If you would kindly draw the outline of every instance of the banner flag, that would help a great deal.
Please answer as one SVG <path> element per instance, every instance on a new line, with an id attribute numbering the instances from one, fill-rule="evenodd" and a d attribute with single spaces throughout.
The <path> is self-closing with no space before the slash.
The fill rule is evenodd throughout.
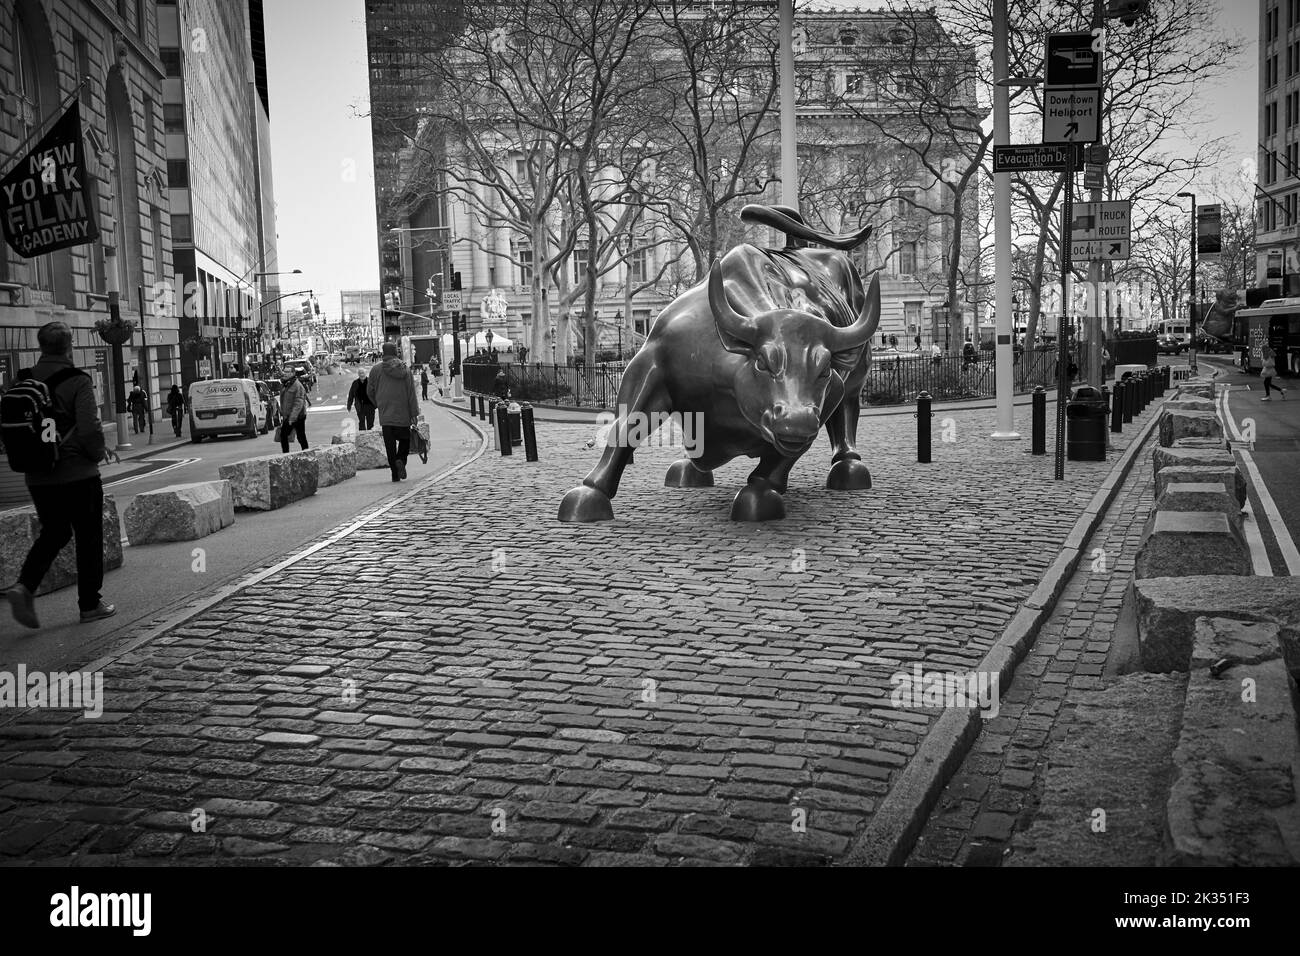
<path id="1" fill-rule="evenodd" d="M 78 101 L 74 100 L 66 112 L 0 182 L 0 201 L 3 205 L 2 227 L 5 241 L 22 257 L 31 258 L 64 248 L 90 243 L 99 237 L 86 170 Z"/>

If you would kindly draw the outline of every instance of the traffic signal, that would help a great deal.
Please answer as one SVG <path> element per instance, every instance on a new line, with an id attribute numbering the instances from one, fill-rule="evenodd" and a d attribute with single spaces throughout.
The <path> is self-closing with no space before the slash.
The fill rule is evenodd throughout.
<path id="1" fill-rule="evenodd" d="M 454 291 L 461 291 L 462 287 L 461 282 L 461 273 L 457 271 L 452 274 L 451 289 Z"/>

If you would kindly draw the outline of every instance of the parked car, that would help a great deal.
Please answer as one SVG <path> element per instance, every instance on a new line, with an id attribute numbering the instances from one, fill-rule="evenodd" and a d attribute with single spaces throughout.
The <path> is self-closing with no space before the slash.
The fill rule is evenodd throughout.
<path id="1" fill-rule="evenodd" d="M 1161 354 L 1179 354 L 1188 349 L 1188 344 L 1174 335 L 1166 334 L 1157 337 L 1157 351 Z"/>
<path id="2" fill-rule="evenodd" d="M 256 385 L 260 396 L 265 405 L 266 409 L 262 433 L 266 434 L 275 428 L 280 424 L 281 416 L 278 397 L 281 387 L 279 382 L 272 383 L 264 381 L 257 381 Z"/>
<path id="3" fill-rule="evenodd" d="M 266 419 L 267 409 L 256 383 L 249 379 L 215 379 L 190 383 L 188 399 L 191 441 L 197 444 L 205 437 L 227 434 L 237 434 L 256 439 Z"/>

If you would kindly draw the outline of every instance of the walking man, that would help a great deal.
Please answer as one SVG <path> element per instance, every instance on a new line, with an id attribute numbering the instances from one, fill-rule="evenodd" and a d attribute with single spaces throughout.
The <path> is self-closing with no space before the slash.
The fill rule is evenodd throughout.
<path id="1" fill-rule="evenodd" d="M 281 415 L 280 440 L 283 453 L 288 453 L 291 433 L 296 433 L 299 445 L 305 451 L 308 447 L 305 425 L 309 401 L 305 390 L 293 368 L 285 365 L 280 374 L 283 386 L 280 398 Z"/>
<path id="2" fill-rule="evenodd" d="M 72 360 L 72 331 L 66 323 L 56 321 L 44 325 L 36 335 L 42 356 L 32 370 L 34 379 L 48 384 L 57 439 L 57 455 L 52 468 L 25 471 L 26 481 L 41 526 L 39 535 L 24 562 L 17 582 L 5 592 L 15 620 L 29 628 L 39 628 L 33 597 L 56 557 L 71 538 L 75 537 L 78 601 L 82 623 L 113 616 L 117 607 L 100 600 L 103 577 L 103 491 L 98 465 L 105 452 L 105 440 L 98 415 L 94 390 L 90 377 L 76 368 Z"/>
<path id="3" fill-rule="evenodd" d="M 427 367 L 421 365 L 420 380 L 421 382 L 422 398 L 425 402 L 429 398 L 428 394 L 429 378 Z"/>
<path id="4" fill-rule="evenodd" d="M 168 394 L 166 408 L 176 437 L 181 437 L 184 408 L 184 398 L 178 386 L 173 383 Z"/>
<path id="5" fill-rule="evenodd" d="M 358 369 L 356 378 L 349 389 L 347 404 L 347 409 L 352 410 L 355 403 L 359 430 L 370 430 L 374 428 L 375 414 L 375 405 L 371 402 L 367 389 L 368 382 L 365 370 Z"/>
<path id="6" fill-rule="evenodd" d="M 420 408 L 413 374 L 398 356 L 398 348 L 395 343 L 385 342 L 382 348 L 383 359 L 370 370 L 367 387 L 368 395 L 376 407 L 393 481 L 397 482 L 407 477 L 406 466 L 409 454 L 411 426 L 420 420 Z"/>
<path id="7" fill-rule="evenodd" d="M 147 429 L 148 404 L 147 397 L 141 386 L 135 385 L 128 397 L 128 408 L 131 412 L 133 417 L 133 433 L 142 433 Z"/>

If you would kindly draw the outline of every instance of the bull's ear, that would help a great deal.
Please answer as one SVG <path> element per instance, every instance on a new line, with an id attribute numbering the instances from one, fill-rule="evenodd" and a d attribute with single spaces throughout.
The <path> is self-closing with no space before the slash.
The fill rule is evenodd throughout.
<path id="1" fill-rule="evenodd" d="M 863 345 L 855 348 L 840 351 L 833 354 L 831 367 L 842 379 L 846 379 L 861 359 L 863 352 L 869 346 Z"/>

